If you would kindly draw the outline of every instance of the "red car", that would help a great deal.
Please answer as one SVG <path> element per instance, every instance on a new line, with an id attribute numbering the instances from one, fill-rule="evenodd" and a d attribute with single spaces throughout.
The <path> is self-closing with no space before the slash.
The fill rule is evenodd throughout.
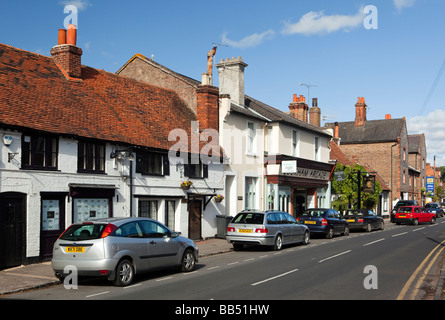
<path id="1" fill-rule="evenodd" d="M 395 224 L 411 224 L 416 225 L 422 222 L 429 222 L 432 224 L 436 223 L 436 215 L 427 211 L 423 206 L 402 206 L 397 209 L 394 220 Z"/>

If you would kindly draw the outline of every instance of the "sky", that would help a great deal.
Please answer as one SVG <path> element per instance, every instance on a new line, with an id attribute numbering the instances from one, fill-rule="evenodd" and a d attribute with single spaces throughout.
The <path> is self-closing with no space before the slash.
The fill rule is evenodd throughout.
<path id="1" fill-rule="evenodd" d="M 406 118 L 409 134 L 425 133 L 429 161 L 433 166 L 435 156 L 437 166 L 445 166 L 445 46 L 445 0 L 285 0 L 265 1 L 261 0 L 187 1 L 166 0 L 160 1 L 144 0 L 80 0 L 76 1 L 52 0 L 2 0 L 0 15 L 0 43 L 48 56 L 51 48 L 57 44 L 57 31 L 73 21 L 74 11 L 64 11 L 68 4 L 77 8 L 78 41 L 77 45 L 83 49 L 82 64 L 114 73 L 136 53 L 140 53 L 177 72 L 199 80 L 206 69 L 208 51 L 217 43 L 216 63 L 223 59 L 240 56 L 248 66 L 245 70 L 245 91 L 249 96 L 286 112 L 294 94 L 318 98 L 323 118 L 322 122 L 353 121 L 355 117 L 355 105 L 358 97 L 364 97 L 368 106 L 367 120 L 383 120 L 386 114 L 391 114 L 392 118 Z M 216 75 L 213 84 L 219 85 Z"/>

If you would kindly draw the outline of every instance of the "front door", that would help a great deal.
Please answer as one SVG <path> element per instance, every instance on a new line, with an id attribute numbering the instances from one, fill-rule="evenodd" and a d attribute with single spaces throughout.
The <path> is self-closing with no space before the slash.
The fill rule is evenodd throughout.
<path id="1" fill-rule="evenodd" d="M 201 208 L 201 201 L 197 200 L 191 200 L 189 206 L 189 238 L 193 240 L 201 240 L 201 219 L 202 215 Z"/>
<path id="2" fill-rule="evenodd" d="M 65 226 L 65 196 L 57 195 L 48 195 L 42 196 L 41 205 L 41 251 L 40 261 L 49 261 L 52 257 L 53 244 L 64 230 Z"/>
<path id="3" fill-rule="evenodd" d="M 9 192 L 0 194 L 0 269 L 22 265 L 25 259 L 25 250 L 26 242 L 25 238 L 26 208 L 26 195 L 18 193 Z"/>

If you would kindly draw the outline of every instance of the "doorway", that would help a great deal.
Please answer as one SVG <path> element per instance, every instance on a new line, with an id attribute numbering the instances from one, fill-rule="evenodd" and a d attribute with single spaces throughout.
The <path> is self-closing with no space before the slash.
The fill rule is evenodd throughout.
<path id="1" fill-rule="evenodd" d="M 202 204 L 200 200 L 190 200 L 189 207 L 189 238 L 193 240 L 201 240 L 201 230 L 202 208 Z"/>
<path id="2" fill-rule="evenodd" d="M 18 266 L 23 264 L 25 260 L 25 255 L 26 241 L 25 237 L 26 223 L 26 194 L 12 192 L 0 193 L 0 269 L 8 268 Z"/>
<path id="3" fill-rule="evenodd" d="M 53 244 L 64 230 L 65 226 L 65 200 L 66 194 L 42 194 L 41 199 L 41 236 L 40 257 L 41 261 L 49 261 L 52 257 Z"/>

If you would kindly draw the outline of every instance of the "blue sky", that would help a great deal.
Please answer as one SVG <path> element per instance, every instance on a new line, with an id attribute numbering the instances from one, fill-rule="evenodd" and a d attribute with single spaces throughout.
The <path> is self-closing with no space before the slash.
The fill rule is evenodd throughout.
<path id="1" fill-rule="evenodd" d="M 0 42 L 16 47 L 49 56 L 50 48 L 57 44 L 57 29 L 62 28 L 68 13 L 63 13 L 65 5 L 74 4 L 78 9 L 78 45 L 83 49 L 82 64 L 114 73 L 136 53 L 141 53 L 178 72 L 199 80 L 206 69 L 206 55 L 214 43 L 229 45 L 218 47 L 215 61 L 240 55 L 249 66 L 245 69 L 245 88 L 247 94 L 276 108 L 286 111 L 294 93 L 308 96 L 308 89 L 299 83 L 311 84 L 310 98 L 317 97 L 327 122 L 354 120 L 357 97 L 365 97 L 368 108 L 368 120 L 384 119 L 386 113 L 395 118 L 406 117 L 410 134 L 424 132 L 427 138 L 428 160 L 432 163 L 436 154 L 436 165 L 445 165 L 445 76 L 441 73 L 445 57 L 445 1 L 441 0 L 311 0 L 274 0 L 175 1 L 97 0 L 63 1 L 3 0 L 0 15 Z M 377 29 L 366 28 L 363 22 L 372 13 L 377 19 L 368 21 Z M 371 5 L 376 9 L 364 14 L 363 9 Z"/>

